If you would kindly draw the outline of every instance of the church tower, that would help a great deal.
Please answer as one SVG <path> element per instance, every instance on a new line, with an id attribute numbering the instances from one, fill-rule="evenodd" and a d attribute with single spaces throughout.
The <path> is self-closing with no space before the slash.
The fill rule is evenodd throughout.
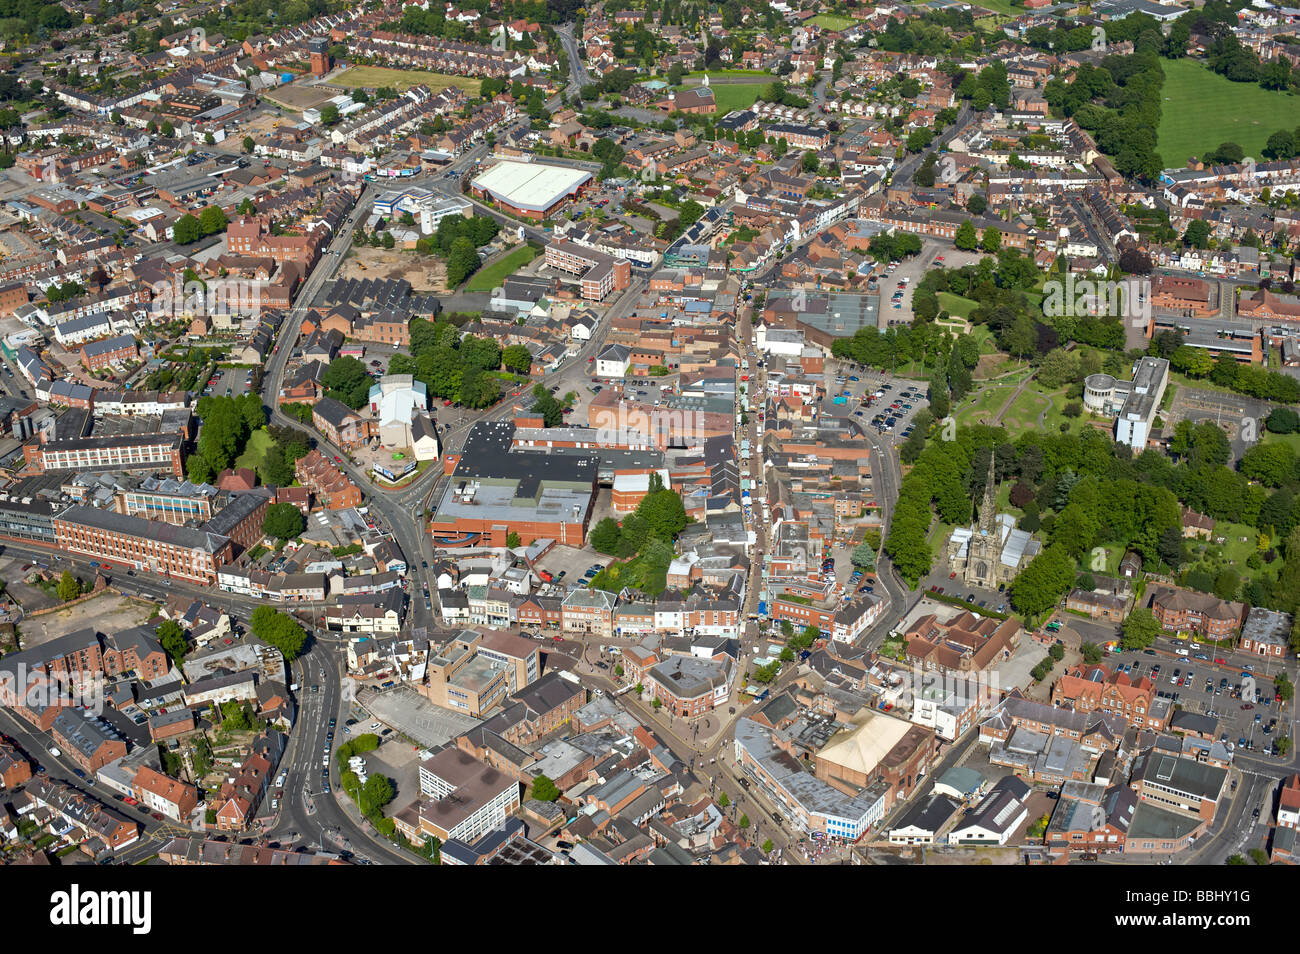
<path id="1" fill-rule="evenodd" d="M 969 554 L 965 569 L 964 579 L 968 584 L 987 585 L 996 582 L 997 566 L 1000 558 L 1001 542 L 997 519 L 995 467 L 995 458 L 991 455 L 987 482 L 976 529 L 969 543 Z"/>

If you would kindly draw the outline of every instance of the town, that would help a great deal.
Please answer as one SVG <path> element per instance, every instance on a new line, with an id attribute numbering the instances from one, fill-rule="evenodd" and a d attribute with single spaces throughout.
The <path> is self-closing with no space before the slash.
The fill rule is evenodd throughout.
<path id="1" fill-rule="evenodd" d="M 67 1 L 12 5 L 0 25 L 0 794 L 0 861 L 25 866 L 544 865 L 1270 865 L 1300 861 L 1300 758 L 1294 748 L 1300 629 L 1300 10 L 1264 0 L 872 3 L 824 0 L 557 0 Z"/>

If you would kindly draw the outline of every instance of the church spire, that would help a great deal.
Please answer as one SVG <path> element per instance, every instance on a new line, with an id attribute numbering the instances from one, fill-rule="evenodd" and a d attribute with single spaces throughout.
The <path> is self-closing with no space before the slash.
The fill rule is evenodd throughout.
<path id="1" fill-rule="evenodd" d="M 989 472 L 984 494 L 984 498 L 979 515 L 979 533 L 992 536 L 996 526 L 996 491 L 995 468 L 995 454 L 990 453 Z"/>

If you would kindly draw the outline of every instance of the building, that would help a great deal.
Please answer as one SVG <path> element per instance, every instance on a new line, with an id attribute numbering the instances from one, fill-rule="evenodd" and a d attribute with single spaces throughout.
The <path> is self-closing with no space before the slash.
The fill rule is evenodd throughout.
<path id="1" fill-rule="evenodd" d="M 1052 687 L 1051 700 L 1054 705 L 1082 712 L 1100 711 L 1121 717 L 1130 725 L 1140 729 L 1159 731 L 1164 730 L 1169 714 L 1168 702 L 1157 697 L 1154 682 L 1145 676 L 1134 676 L 1118 671 L 1112 671 L 1101 665 L 1075 667 L 1060 677 Z"/>
<path id="2" fill-rule="evenodd" d="M 130 335 L 120 335 L 86 344 L 81 350 L 81 363 L 88 371 L 95 371 L 114 364 L 122 364 L 139 356 L 135 338 Z"/>
<path id="3" fill-rule="evenodd" d="M 888 786 L 879 780 L 857 794 L 847 794 L 808 771 L 798 759 L 774 743 L 772 729 L 743 716 L 736 721 L 733 747 L 735 762 L 746 778 L 761 787 L 770 800 L 790 821 L 793 830 L 819 837 L 828 836 L 855 842 L 884 819 L 888 802 Z"/>
<path id="4" fill-rule="evenodd" d="M 644 675 L 645 688 L 672 713 L 679 716 L 696 716 L 727 704 L 737 668 L 730 657 L 724 656 L 720 659 L 704 659 L 693 656 L 671 655 L 664 661 L 650 668 Z"/>
<path id="5" fill-rule="evenodd" d="M 109 723 L 89 713 L 68 707 L 55 717 L 50 731 L 56 742 L 62 747 L 63 751 L 87 772 L 93 774 L 105 765 L 125 756 L 127 752 L 127 743 Z"/>
<path id="6" fill-rule="evenodd" d="M 950 566 L 966 585 L 995 589 L 1001 584 L 1010 584 L 1018 574 L 1041 550 L 1041 545 L 1029 532 L 1015 528 L 1015 519 L 1009 514 L 998 514 L 996 504 L 995 461 L 990 457 L 988 478 L 977 525 L 955 528 L 950 538 L 948 556 Z"/>
<path id="7" fill-rule="evenodd" d="M 1026 802 L 1031 792 L 1030 786 L 1021 779 L 1011 775 L 1000 779 L 974 809 L 950 831 L 947 839 L 949 845 L 1005 845 L 1011 836 L 1026 819 L 1028 814 Z"/>
<path id="8" fill-rule="evenodd" d="M 566 545 L 582 547 L 596 496 L 600 458 L 595 454 L 557 454 L 511 449 L 515 424 L 509 421 L 479 422 L 473 426 L 459 455 L 449 455 L 447 463 L 453 465 L 451 476 L 432 517 L 430 529 L 436 547 L 454 547 L 472 545 L 504 547 L 511 533 L 516 533 L 524 547 L 539 539 L 551 539 Z"/>
<path id="9" fill-rule="evenodd" d="M 1242 651 L 1258 655 L 1280 659 L 1285 658 L 1289 648 L 1293 617 L 1289 614 L 1260 607 L 1254 607 L 1249 610 L 1239 638 L 1239 645 Z"/>
<path id="10" fill-rule="evenodd" d="M 545 266 L 578 276 L 583 299 L 591 301 L 601 301 L 613 293 L 626 289 L 630 285 L 631 265 L 628 260 L 614 257 L 568 240 L 560 239 L 548 242 L 545 252 Z"/>
<path id="11" fill-rule="evenodd" d="M 1083 403 L 1088 410 L 1097 414 L 1111 414 L 1115 416 L 1115 441 L 1129 445 L 1137 453 L 1146 448 L 1153 424 L 1168 382 L 1169 362 L 1164 358 L 1143 357 L 1135 364 L 1132 382 L 1120 382 L 1111 375 L 1100 373 L 1088 376 L 1084 381 Z"/>
<path id="12" fill-rule="evenodd" d="M 200 529 L 161 523 L 80 505 L 73 505 L 55 519 L 56 542 L 60 549 L 83 554 L 128 567 L 209 585 L 217 583 L 217 567 L 232 561 L 233 547 L 229 538 Z"/>
<path id="13" fill-rule="evenodd" d="M 372 436 L 373 422 L 362 417 L 342 403 L 333 398 L 323 397 L 312 406 L 312 423 L 330 443 L 339 448 L 346 449 L 358 446 Z"/>
<path id="14" fill-rule="evenodd" d="M 421 798 L 393 818 L 397 826 L 413 844 L 422 844 L 429 835 L 445 842 L 454 838 L 471 844 L 500 825 L 520 806 L 519 783 L 513 778 L 456 747 L 446 747 L 421 763 L 419 773 Z"/>
<path id="15" fill-rule="evenodd" d="M 963 610 L 945 622 L 940 622 L 933 613 L 918 619 L 904 635 L 909 661 L 923 669 L 951 673 L 979 673 L 1009 658 L 1019 643 L 1020 626 L 1014 618 L 1000 621 Z"/>
<path id="16" fill-rule="evenodd" d="M 1242 603 L 1222 600 L 1212 595 L 1162 584 L 1154 584 L 1151 589 L 1150 609 L 1166 631 L 1185 632 L 1209 637 L 1216 640 L 1233 637 L 1246 619 L 1246 607 Z"/>
<path id="17" fill-rule="evenodd" d="M 591 181 L 593 174 L 584 170 L 542 163 L 503 160 L 471 180 L 471 190 L 475 197 L 492 200 L 507 211 L 519 216 L 539 221 L 549 218 L 571 199 L 577 196 L 585 185 Z"/>
<path id="18" fill-rule="evenodd" d="M 51 440 L 42 442 L 33 441 L 23 445 L 23 454 L 28 466 L 39 473 L 55 471 L 145 471 L 151 473 L 168 473 L 179 479 L 184 477 L 182 453 L 183 436 L 175 432 Z"/>
<path id="19" fill-rule="evenodd" d="M 1135 758 L 1129 784 L 1143 803 L 1151 803 L 1165 810 L 1176 814 L 1192 816 L 1206 823 L 1212 823 L 1219 804 L 1228 790 L 1229 769 L 1179 756 L 1153 748 L 1140 753 Z"/>
<path id="20" fill-rule="evenodd" d="M 132 784 L 132 793 L 148 810 L 159 812 L 177 823 L 186 824 L 199 801 L 197 788 L 142 765 L 137 771 Z"/>

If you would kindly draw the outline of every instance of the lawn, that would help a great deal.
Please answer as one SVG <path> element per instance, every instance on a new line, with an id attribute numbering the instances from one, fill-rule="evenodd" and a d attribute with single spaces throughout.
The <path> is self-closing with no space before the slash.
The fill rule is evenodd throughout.
<path id="1" fill-rule="evenodd" d="M 847 29 L 857 22 L 852 18 L 822 13 L 811 18 L 811 22 L 825 30 L 838 32 Z"/>
<path id="2" fill-rule="evenodd" d="M 530 245 L 523 245 L 493 263 L 478 270 L 469 278 L 464 290 L 468 292 L 489 292 L 498 287 L 504 279 L 532 261 L 538 255 L 538 250 Z"/>
<path id="3" fill-rule="evenodd" d="M 940 309 L 952 315 L 967 319 L 974 310 L 979 307 L 979 303 L 974 300 L 948 292 L 936 292 Z"/>
<path id="4" fill-rule="evenodd" d="M 1267 91 L 1252 83 L 1234 83 L 1212 72 L 1199 62 L 1191 59 L 1161 60 L 1166 79 L 1163 90 L 1162 114 L 1158 132 L 1157 150 L 1165 167 L 1182 167 L 1190 156 L 1203 154 L 1228 141 L 1238 143 L 1247 155 L 1262 160 L 1262 150 L 1269 136 L 1280 129 L 1294 129 L 1300 118 L 1300 98 L 1288 93 Z"/>
<path id="5" fill-rule="evenodd" d="M 1273 433 L 1261 428 L 1262 434 L 1261 439 L 1261 443 L 1284 443 L 1289 445 L 1298 454 L 1300 454 L 1300 433 L 1282 434 Z"/>
<path id="6" fill-rule="evenodd" d="M 717 106 L 717 114 L 721 116 L 733 110 L 747 108 L 753 105 L 762 91 L 769 83 L 765 81 L 752 83 L 717 83 L 711 84 Z M 697 88 L 692 86 L 683 86 L 676 89 Z"/>
<path id="7" fill-rule="evenodd" d="M 435 93 L 454 85 L 464 90 L 470 95 L 475 96 L 479 93 L 480 79 L 418 70 L 406 70 L 372 66 L 357 66 L 348 69 L 330 82 L 341 86 L 351 88 L 365 87 L 372 88 L 388 87 L 402 92 L 416 85 L 426 85 Z"/>
<path id="8" fill-rule="evenodd" d="M 244 451 L 235 462 L 235 467 L 247 467 L 253 470 L 257 471 L 264 458 L 267 451 L 275 441 L 267 430 L 259 429 L 251 434 Z"/>
<path id="9" fill-rule="evenodd" d="M 1050 415 L 1051 398 L 1032 388 L 1028 388 L 1012 404 L 1003 418 L 1002 423 L 1013 434 L 1019 434 L 1029 430 L 1039 429 L 1037 422 L 1040 413 L 1047 409 Z"/>
<path id="10" fill-rule="evenodd" d="M 1013 385 L 1002 387 L 988 387 L 971 403 L 966 404 L 957 410 L 954 416 L 959 426 L 968 427 L 979 423 L 983 420 L 991 421 L 1011 394 Z"/>

